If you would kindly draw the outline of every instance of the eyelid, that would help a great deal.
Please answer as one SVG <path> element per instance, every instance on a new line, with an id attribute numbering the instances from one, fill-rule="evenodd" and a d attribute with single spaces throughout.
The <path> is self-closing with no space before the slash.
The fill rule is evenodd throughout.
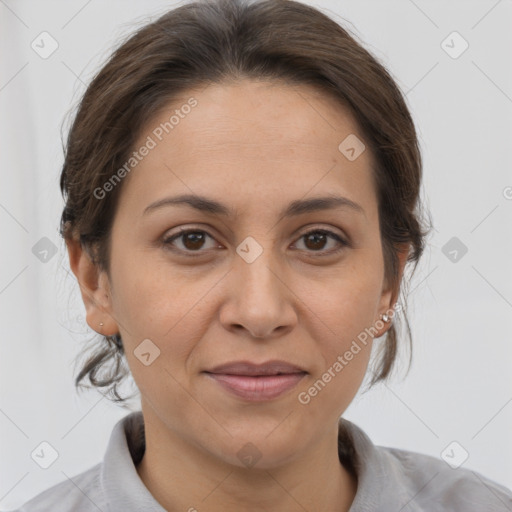
<path id="1" fill-rule="evenodd" d="M 346 248 L 351 247 L 350 239 L 344 234 L 340 234 L 330 227 L 326 227 L 321 224 L 313 224 L 299 230 L 294 235 L 297 242 L 312 232 L 319 232 L 324 234 L 328 237 L 337 241 L 339 245 L 337 249 L 313 251 L 305 251 L 314 256 L 316 251 L 318 256 L 326 256 L 335 254 Z M 201 232 L 216 241 L 215 236 L 211 235 L 207 228 L 200 226 L 192 226 L 186 227 L 179 227 L 177 232 L 164 235 L 162 239 L 162 243 L 173 251 L 188 256 L 199 256 L 211 250 L 188 251 L 172 247 L 172 242 L 178 239 L 185 234 L 195 232 Z M 300 249 L 293 249 L 300 251 Z"/>
<path id="2" fill-rule="evenodd" d="M 162 244 L 167 248 L 175 252 L 189 256 L 198 256 L 205 253 L 209 250 L 187 251 L 173 247 L 172 248 L 172 243 L 177 240 L 182 236 L 189 233 L 197 232 L 201 232 L 212 239 L 216 241 L 216 237 L 210 234 L 208 230 L 203 227 L 182 227 L 180 226 L 177 231 L 172 233 L 166 234 L 162 237 Z"/>

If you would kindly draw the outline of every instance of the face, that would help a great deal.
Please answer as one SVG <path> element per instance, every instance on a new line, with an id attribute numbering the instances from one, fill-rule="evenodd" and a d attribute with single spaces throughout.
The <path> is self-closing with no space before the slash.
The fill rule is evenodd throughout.
<path id="1" fill-rule="evenodd" d="M 338 146 L 351 134 L 363 139 L 356 123 L 344 107 L 309 86 L 290 86 L 278 83 L 243 81 L 188 91 L 181 101 L 174 102 L 145 127 L 136 147 L 153 146 L 125 178 L 112 232 L 111 274 L 100 278 L 101 310 L 91 303 L 87 309 L 88 323 L 96 330 L 100 321 L 105 323 L 103 334 L 121 333 L 128 363 L 141 395 L 144 414 L 153 416 L 175 436 L 230 464 L 243 465 L 237 453 L 248 441 L 254 444 L 262 456 L 259 467 L 271 467 L 294 457 L 333 427 L 353 399 L 365 376 L 371 349 L 371 336 L 361 343 L 361 333 L 377 324 L 379 337 L 388 329 L 378 318 L 392 307 L 394 295 L 386 288 L 375 187 L 371 176 L 372 157 L 367 149 L 354 159 L 348 159 Z M 275 397 L 242 398 L 206 372 L 218 365 L 239 361 L 264 362 L 281 359 L 305 371 L 293 386 Z M 227 215 L 212 208 L 204 210 L 185 203 L 152 205 L 156 202 L 182 195 L 199 196 L 224 205 Z M 295 202 L 337 196 L 350 200 L 326 208 L 285 210 Z M 178 108 L 180 120 L 167 132 L 161 128 Z M 183 108 L 191 97 L 197 102 L 193 108 Z"/>

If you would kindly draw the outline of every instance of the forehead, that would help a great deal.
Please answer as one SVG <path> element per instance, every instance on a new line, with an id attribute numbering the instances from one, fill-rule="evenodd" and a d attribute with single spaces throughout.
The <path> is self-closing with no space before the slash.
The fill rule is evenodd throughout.
<path id="1" fill-rule="evenodd" d="M 337 192 L 359 203 L 371 204 L 375 199 L 371 167 L 373 163 L 371 152 L 367 148 L 355 159 L 347 158 L 345 141 L 356 140 L 363 144 L 363 136 L 348 108 L 314 87 L 305 85 L 290 85 L 279 82 L 259 82 L 247 80 L 228 84 L 217 84 L 187 91 L 164 108 L 145 126 L 134 149 L 139 148 L 145 144 L 153 146 L 126 177 L 121 202 L 128 203 L 141 214 L 148 203 L 172 193 L 187 193 L 227 199 L 238 212 L 249 202 L 269 205 L 280 204 L 310 195 L 320 195 L 327 192 Z"/>

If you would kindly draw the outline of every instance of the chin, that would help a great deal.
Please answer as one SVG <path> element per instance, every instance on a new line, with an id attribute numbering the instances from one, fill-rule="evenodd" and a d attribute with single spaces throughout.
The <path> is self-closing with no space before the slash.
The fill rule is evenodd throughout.
<path id="1" fill-rule="evenodd" d="M 228 456 L 224 450 L 221 454 L 216 451 L 218 457 L 223 458 L 226 463 L 237 467 L 255 471 L 260 470 L 268 470 L 277 468 L 292 461 L 297 455 L 297 442 L 289 437 L 282 437 L 276 436 L 272 439 L 273 434 L 269 435 L 267 434 L 273 430 L 271 429 L 253 436 L 246 433 L 240 436 L 233 436 L 229 441 L 229 446 L 225 447 L 230 451 Z"/>

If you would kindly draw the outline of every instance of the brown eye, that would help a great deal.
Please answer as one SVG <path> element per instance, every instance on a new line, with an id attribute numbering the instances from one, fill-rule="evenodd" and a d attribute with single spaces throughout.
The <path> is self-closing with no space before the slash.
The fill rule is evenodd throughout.
<path id="1" fill-rule="evenodd" d="M 314 251 L 323 249 L 327 240 L 327 236 L 324 233 L 314 232 L 310 234 L 304 235 L 305 244 L 309 249 L 316 250 Z"/>
<path id="2" fill-rule="evenodd" d="M 338 235 L 335 233 L 328 230 L 323 230 L 315 229 L 317 230 L 310 231 L 301 236 L 300 240 L 304 240 L 304 244 L 309 252 L 319 252 L 331 254 L 341 250 L 349 244 Z M 338 247 L 330 250 L 329 249 L 325 250 L 325 247 L 329 239 L 337 241 Z"/>
<path id="3" fill-rule="evenodd" d="M 206 237 L 214 239 L 206 231 L 195 229 L 191 229 L 187 230 L 181 230 L 179 233 L 167 238 L 162 242 L 166 245 L 175 246 L 174 242 L 177 240 L 181 241 L 182 247 L 176 247 L 177 250 L 183 252 L 204 252 L 199 250 L 204 248 Z"/>
<path id="4" fill-rule="evenodd" d="M 205 238 L 204 233 L 198 232 L 190 232 L 181 235 L 185 247 L 190 250 L 196 250 L 201 248 L 204 243 Z"/>
<path id="5" fill-rule="evenodd" d="M 315 256 L 320 256 L 329 255 L 341 251 L 350 244 L 344 240 L 338 235 L 332 231 L 321 229 L 315 229 L 302 235 L 298 240 L 304 240 L 305 249 L 300 249 L 313 254 Z M 163 241 L 164 245 L 169 246 L 172 250 L 183 253 L 189 256 L 197 256 L 211 248 L 215 247 L 215 244 L 209 248 L 204 246 L 207 238 L 214 239 L 210 234 L 203 230 L 197 229 L 181 229 L 178 233 L 164 239 Z M 334 248 L 328 249 L 324 249 L 330 240 L 335 240 Z M 177 240 L 181 243 L 181 247 L 176 245 Z"/>

